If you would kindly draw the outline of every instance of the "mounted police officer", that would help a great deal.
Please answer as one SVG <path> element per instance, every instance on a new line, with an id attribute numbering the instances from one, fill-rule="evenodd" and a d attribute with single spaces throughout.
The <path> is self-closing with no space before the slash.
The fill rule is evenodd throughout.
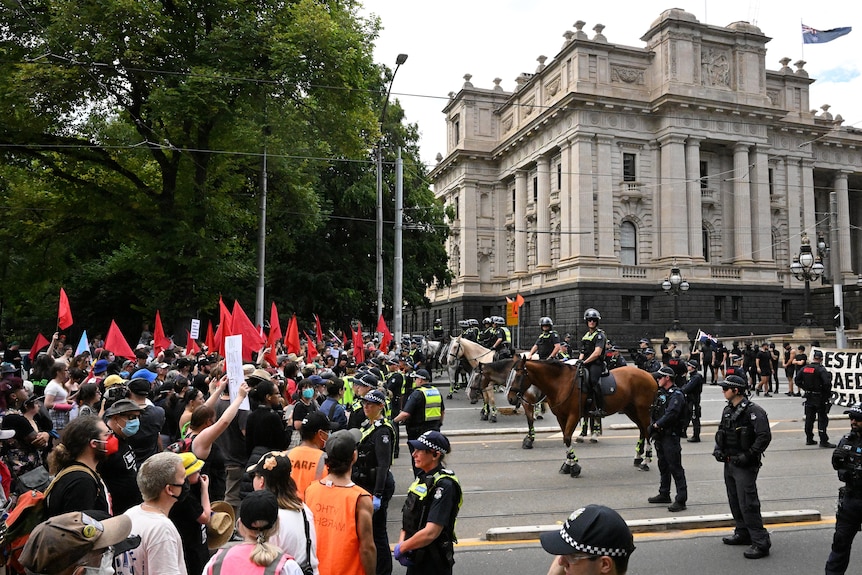
<path id="1" fill-rule="evenodd" d="M 464 338 L 474 342 L 478 343 L 480 330 L 479 329 L 479 323 L 477 319 L 473 318 L 467 320 L 467 328 L 463 335 Z"/>
<path id="2" fill-rule="evenodd" d="M 442 341 L 444 337 L 444 329 L 442 325 L 442 319 L 439 318 L 434 320 L 434 324 L 432 328 L 432 339 L 438 341 Z"/>
<path id="3" fill-rule="evenodd" d="M 491 319 L 493 325 L 494 339 L 491 348 L 495 350 L 494 360 L 506 359 L 512 356 L 512 344 L 511 333 L 508 327 L 505 326 L 505 319 L 500 316 L 492 316 Z"/>
<path id="4" fill-rule="evenodd" d="M 420 369 L 413 373 L 415 387 L 406 400 L 401 411 L 392 421 L 397 424 L 405 423 L 408 440 L 416 439 L 425 432 L 430 430 L 439 431 L 442 425 L 445 409 L 442 396 L 437 388 L 431 385 L 430 376 L 426 370 Z"/>
<path id="5" fill-rule="evenodd" d="M 538 354 L 540 360 L 555 358 L 561 349 L 560 338 L 557 332 L 553 330 L 553 320 L 549 317 L 542 317 L 539 321 L 541 332 L 536 342 L 526 356 L 531 358 L 534 354 Z"/>
<path id="6" fill-rule="evenodd" d="M 651 437 L 655 444 L 660 474 L 659 495 L 648 498 L 649 503 L 672 503 L 667 509 L 672 512 L 678 512 L 686 509 L 687 495 L 687 482 L 681 460 L 681 452 L 680 437 L 687 423 L 685 416 L 686 408 L 686 397 L 674 383 L 674 371 L 667 366 L 663 366 L 654 375 L 657 379 L 659 387 L 650 412 L 651 421 L 650 428 Z M 676 486 L 676 498 L 671 502 L 670 491 L 671 476 Z"/>
<path id="7" fill-rule="evenodd" d="M 698 361 L 690 359 L 686 363 L 688 374 L 688 379 L 681 389 L 685 396 L 688 406 L 688 410 L 691 415 L 692 435 L 686 440 L 691 443 L 696 443 L 700 442 L 701 421 L 701 399 L 702 391 L 705 380 L 703 375 L 698 372 Z"/>
<path id="8" fill-rule="evenodd" d="M 456 518 L 463 501 L 463 493 L 459 482 L 453 471 L 444 468 L 444 456 L 451 451 L 449 440 L 438 431 L 429 431 L 408 442 L 413 454 L 414 466 L 420 471 L 409 489 L 402 511 L 402 528 L 394 552 L 394 558 L 407 568 L 407 575 L 451 575 L 454 562 L 454 544 L 457 540 L 454 530 Z"/>
<path id="9" fill-rule="evenodd" d="M 603 408 L 603 396 L 599 380 L 605 369 L 604 361 L 607 342 L 606 334 L 597 326 L 602 317 L 595 308 L 588 308 L 584 314 L 584 319 L 588 326 L 588 331 L 582 338 L 581 352 L 579 358 L 583 365 L 588 376 L 587 388 L 592 391 L 593 410 L 589 414 L 599 417 L 607 415 Z"/>
<path id="10" fill-rule="evenodd" d="M 771 441 L 771 433 L 767 414 L 761 407 L 747 399 L 748 383 L 742 376 L 729 375 L 720 384 L 728 402 L 722 413 L 713 454 L 716 460 L 724 464 L 724 478 L 731 512 L 736 523 L 733 536 L 723 538 L 723 543 L 730 545 L 751 545 L 743 554 L 748 559 L 758 559 L 769 555 L 771 543 L 768 531 L 764 528 L 756 483 L 762 456 Z"/>
<path id="11" fill-rule="evenodd" d="M 845 484 L 839 490 L 832 549 L 825 566 L 825 575 L 842 575 L 847 571 L 850 561 L 851 547 L 855 536 L 862 526 L 862 404 L 858 404 L 843 412 L 849 416 L 851 431 L 842 437 L 832 456 L 832 466 L 837 471 L 839 480 Z"/>
<path id="12" fill-rule="evenodd" d="M 797 386 L 805 391 L 804 411 L 805 415 L 804 429 L 806 436 L 806 445 L 816 445 L 813 435 L 814 418 L 818 422 L 819 445 L 825 448 L 832 448 L 836 446 L 829 442 L 827 433 L 828 419 L 828 413 L 831 407 L 832 374 L 822 365 L 823 352 L 816 348 L 812 354 L 812 361 L 797 371 L 795 381 Z"/>

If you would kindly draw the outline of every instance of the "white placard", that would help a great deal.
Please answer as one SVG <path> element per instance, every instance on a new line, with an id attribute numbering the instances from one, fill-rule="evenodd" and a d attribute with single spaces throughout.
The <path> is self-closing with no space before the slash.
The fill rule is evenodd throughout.
<path id="1" fill-rule="evenodd" d="M 198 340 L 200 333 L 200 326 L 201 324 L 200 319 L 192 319 L 191 324 L 190 335 L 191 339 Z"/>
<path id="2" fill-rule="evenodd" d="M 242 335 L 236 335 L 225 337 L 225 361 L 228 378 L 229 380 L 228 385 L 231 402 L 236 398 L 239 388 L 245 380 L 243 371 L 242 352 Z M 247 396 L 240 405 L 240 409 L 249 410 L 250 406 Z"/>

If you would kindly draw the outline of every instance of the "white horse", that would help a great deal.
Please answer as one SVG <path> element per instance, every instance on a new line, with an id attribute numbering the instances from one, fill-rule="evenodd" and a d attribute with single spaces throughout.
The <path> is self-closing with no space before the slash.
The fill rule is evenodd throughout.
<path id="1" fill-rule="evenodd" d="M 494 362 L 495 351 L 469 340 L 459 336 L 451 339 L 447 352 L 447 363 L 450 368 L 450 378 L 454 367 L 458 367 L 463 359 L 468 363 L 472 371 L 469 384 L 471 399 L 475 398 L 475 393 L 480 392 L 483 398 L 483 406 L 480 419 L 487 420 L 494 424 L 497 420 L 497 411 L 494 393 L 494 386 L 487 384 L 495 380 L 491 379 L 491 371 L 483 370 L 483 367 L 493 363 L 499 369 L 498 363 L 507 363 L 507 359 L 500 362 Z M 502 380 L 501 384 L 505 382 L 505 375 Z M 512 365 L 514 360 L 508 360 Z M 510 370 L 512 366 L 506 366 Z M 508 375 L 508 369 L 504 373 Z"/>

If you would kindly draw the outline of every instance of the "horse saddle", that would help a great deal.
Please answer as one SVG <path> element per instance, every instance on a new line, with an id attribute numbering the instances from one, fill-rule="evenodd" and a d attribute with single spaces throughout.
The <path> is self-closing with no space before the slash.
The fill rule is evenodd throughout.
<path id="1" fill-rule="evenodd" d="M 617 383 L 612 371 L 606 371 L 599 377 L 599 385 L 602 391 L 602 396 L 613 395 L 616 391 Z M 592 391 L 586 386 L 589 384 L 582 383 L 581 386 L 582 391 L 587 392 Z M 580 378 L 581 382 L 585 382 L 586 378 L 583 376 Z M 587 372 L 584 370 L 583 375 Z"/>

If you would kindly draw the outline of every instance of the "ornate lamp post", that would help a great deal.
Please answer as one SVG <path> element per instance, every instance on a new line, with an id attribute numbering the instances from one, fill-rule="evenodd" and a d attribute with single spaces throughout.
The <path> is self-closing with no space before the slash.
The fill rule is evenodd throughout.
<path id="1" fill-rule="evenodd" d="M 801 244 L 799 254 L 793 257 L 793 261 L 790 266 L 790 270 L 797 280 L 804 281 L 804 313 L 800 326 L 805 327 L 809 327 L 818 326 L 810 307 L 810 282 L 815 281 L 823 274 L 824 267 L 819 256 L 815 256 L 812 250 L 807 234 L 803 233 L 801 239 Z"/>
<path id="2" fill-rule="evenodd" d="M 679 321 L 678 299 L 681 294 L 688 291 L 690 287 L 689 283 L 681 274 L 680 269 L 674 260 L 670 273 L 662 283 L 661 286 L 665 293 L 674 297 L 674 317 L 672 331 L 679 331 L 682 329 Z"/>

